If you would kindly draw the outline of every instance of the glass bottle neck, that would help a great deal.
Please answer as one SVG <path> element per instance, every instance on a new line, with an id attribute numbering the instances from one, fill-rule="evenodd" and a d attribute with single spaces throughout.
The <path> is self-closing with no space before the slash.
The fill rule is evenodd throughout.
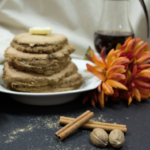
<path id="1" fill-rule="evenodd" d="M 128 18 L 128 13 L 127 4 L 128 0 L 104 0 L 104 4 L 102 16 L 100 22 L 101 20 L 100 29 L 98 30 L 103 31 L 108 31 L 110 32 L 115 31 L 119 31 L 124 32 L 133 33 L 133 31 Z"/>

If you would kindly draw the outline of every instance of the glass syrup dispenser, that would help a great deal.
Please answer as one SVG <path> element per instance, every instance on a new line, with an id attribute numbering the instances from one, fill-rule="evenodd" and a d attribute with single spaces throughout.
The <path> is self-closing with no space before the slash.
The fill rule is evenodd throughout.
<path id="1" fill-rule="evenodd" d="M 97 51 L 97 52 L 101 52 L 102 47 L 105 46 L 106 48 L 106 53 L 108 53 L 112 48 L 116 48 L 116 46 L 118 43 L 123 44 L 127 37 L 131 35 L 134 37 L 134 35 L 133 30 L 128 17 L 128 10 L 127 8 L 128 0 L 104 0 L 103 11 L 103 12 L 99 29 L 94 33 L 94 44 Z M 142 6 L 144 10 L 147 22 L 147 28 L 148 38 L 149 36 L 149 25 L 148 16 L 144 1 L 142 0 L 140 0 Z"/>

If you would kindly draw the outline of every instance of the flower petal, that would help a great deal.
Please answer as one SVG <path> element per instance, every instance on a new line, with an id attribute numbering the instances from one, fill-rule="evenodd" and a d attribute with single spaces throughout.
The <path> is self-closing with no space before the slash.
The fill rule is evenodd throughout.
<path id="1" fill-rule="evenodd" d="M 134 57 L 133 53 L 131 52 L 133 51 L 128 51 L 126 52 L 122 52 L 120 55 L 120 57 L 125 57 L 129 59 L 131 63 Z"/>
<path id="2" fill-rule="evenodd" d="M 135 79 L 132 81 L 136 84 L 134 85 L 145 88 L 150 88 L 150 83 L 149 83 Z"/>
<path id="3" fill-rule="evenodd" d="M 119 49 L 120 51 L 124 51 L 126 49 L 127 45 L 128 44 L 126 44 L 122 45 Z"/>
<path id="4" fill-rule="evenodd" d="M 101 88 L 102 90 L 101 85 L 102 87 L 102 82 L 101 82 L 98 87 L 98 92 L 101 92 Z"/>
<path id="5" fill-rule="evenodd" d="M 150 64 L 141 64 L 137 66 L 137 69 L 141 69 L 141 70 L 145 69 L 150 68 Z"/>
<path id="6" fill-rule="evenodd" d="M 128 42 L 127 46 L 125 51 L 133 50 L 136 42 L 136 39 L 134 38 Z"/>
<path id="7" fill-rule="evenodd" d="M 90 65 L 88 64 L 86 64 L 87 68 L 90 72 L 96 76 L 101 80 L 104 81 L 106 78 L 102 73 L 98 71 Z"/>
<path id="8" fill-rule="evenodd" d="M 145 81 L 150 81 L 150 74 L 144 74 L 140 76 L 139 77 L 135 77 L 135 80 L 137 78 L 138 80 Z"/>
<path id="9" fill-rule="evenodd" d="M 141 99 L 146 99 L 150 97 L 150 93 L 149 95 L 150 91 L 141 90 L 140 88 Z"/>
<path id="10" fill-rule="evenodd" d="M 129 69 L 126 73 L 126 79 L 124 83 L 124 85 L 126 85 L 128 81 L 129 82 L 131 79 L 131 73 Z"/>
<path id="11" fill-rule="evenodd" d="M 111 49 L 107 56 L 107 63 L 106 61 L 108 68 L 113 59 L 117 57 L 117 56 L 114 55 L 114 49 Z M 115 50 L 115 52 L 116 52 L 116 51 Z"/>
<path id="12" fill-rule="evenodd" d="M 140 40 L 141 42 L 141 38 L 136 38 L 136 43 L 134 44 L 137 44 Z"/>
<path id="13" fill-rule="evenodd" d="M 148 99 L 149 97 L 149 95 L 145 95 L 141 94 L 141 99 Z"/>
<path id="14" fill-rule="evenodd" d="M 121 46 L 121 44 L 119 42 L 116 47 L 116 50 L 120 48 Z"/>
<path id="15" fill-rule="evenodd" d="M 136 44 L 136 46 L 134 48 L 132 52 L 133 52 L 133 55 L 139 47 L 145 42 L 143 41 L 138 41 Z"/>
<path id="16" fill-rule="evenodd" d="M 101 57 L 103 61 L 103 62 L 106 66 L 106 60 L 105 62 L 106 56 L 106 47 L 103 47 L 101 51 Z"/>
<path id="17" fill-rule="evenodd" d="M 149 95 L 150 93 L 150 89 L 146 90 L 141 88 L 139 88 L 140 93 L 144 95 Z"/>
<path id="18" fill-rule="evenodd" d="M 118 79 L 116 80 L 122 80 L 126 79 L 126 76 L 124 74 L 118 73 L 113 73 L 109 75 L 108 78 L 109 79 L 116 79 L 114 80 Z"/>
<path id="19" fill-rule="evenodd" d="M 101 107 L 104 107 L 104 91 L 103 90 L 99 93 L 98 97 L 99 101 Z"/>
<path id="20" fill-rule="evenodd" d="M 102 87 L 104 91 L 105 94 L 108 95 L 112 95 L 114 92 L 113 88 L 105 82 L 103 82 Z"/>
<path id="21" fill-rule="evenodd" d="M 125 40 L 124 44 L 128 44 L 129 41 L 132 40 L 132 35 L 131 35 Z"/>
<path id="22" fill-rule="evenodd" d="M 137 58 L 136 56 L 136 60 L 137 60 L 143 56 L 144 55 L 150 53 L 148 52 L 141 52 L 138 56 Z"/>
<path id="23" fill-rule="evenodd" d="M 96 63 L 97 65 L 104 66 L 104 64 L 102 60 L 94 54 L 93 50 L 91 50 L 91 56 L 95 64 Z"/>
<path id="24" fill-rule="evenodd" d="M 145 94 L 149 93 L 150 95 L 150 88 L 145 88 L 138 86 L 140 87 L 135 86 L 139 89 L 140 93 L 147 93 Z"/>
<path id="25" fill-rule="evenodd" d="M 114 59 L 110 65 L 111 66 L 117 65 L 121 65 L 129 63 L 130 61 L 128 58 L 124 57 L 121 57 Z"/>
<path id="26" fill-rule="evenodd" d="M 94 108 L 95 106 L 95 102 L 93 98 L 91 100 L 91 104 Z"/>
<path id="27" fill-rule="evenodd" d="M 118 50 L 115 50 L 112 57 L 114 56 L 119 57 L 123 51 L 122 52 L 119 48 Z"/>
<path id="28" fill-rule="evenodd" d="M 135 97 L 138 102 L 141 102 L 141 96 L 139 90 L 136 88 L 135 87 L 132 91 Z"/>
<path id="29" fill-rule="evenodd" d="M 115 88 L 121 89 L 128 90 L 126 86 L 125 86 L 119 82 L 114 80 L 110 80 L 110 79 L 106 81 L 106 83 Z"/>
<path id="30" fill-rule="evenodd" d="M 148 60 L 149 58 L 150 60 L 150 53 L 146 53 L 148 54 L 143 54 L 140 58 L 136 60 L 136 64 L 141 64 Z"/>
<path id="31" fill-rule="evenodd" d="M 135 76 L 137 71 L 137 65 L 135 65 L 133 66 L 133 70 L 131 76 L 131 77 Z"/>
<path id="32" fill-rule="evenodd" d="M 89 72 L 89 70 L 84 70 L 84 72 Z"/>
<path id="33" fill-rule="evenodd" d="M 150 74 L 150 70 L 149 69 L 145 69 L 143 70 L 137 74 L 136 73 L 136 78 L 141 76 Z"/>
<path id="34" fill-rule="evenodd" d="M 123 65 L 117 65 L 110 67 L 106 72 L 106 77 L 110 76 L 108 75 L 114 72 L 119 69 L 124 69 L 126 67 Z"/>
<path id="35" fill-rule="evenodd" d="M 126 71 L 126 69 L 118 69 L 113 72 L 114 73 L 125 73 Z"/>
<path id="36" fill-rule="evenodd" d="M 97 66 L 91 66 L 94 68 L 99 71 L 104 70 L 106 68 L 103 66 L 95 65 Z"/>
<path id="37" fill-rule="evenodd" d="M 138 56 L 144 49 L 145 48 L 148 46 L 148 43 L 144 43 L 143 45 L 138 48 L 134 54 L 134 56 L 138 57 Z"/>
<path id="38" fill-rule="evenodd" d="M 130 105 L 132 101 L 132 97 L 130 96 L 128 100 L 128 105 Z"/>

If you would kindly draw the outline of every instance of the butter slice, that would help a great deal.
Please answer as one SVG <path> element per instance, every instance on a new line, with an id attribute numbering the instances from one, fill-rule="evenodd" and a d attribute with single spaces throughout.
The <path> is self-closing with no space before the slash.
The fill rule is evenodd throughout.
<path id="1" fill-rule="evenodd" d="M 44 27 L 46 28 L 42 27 L 32 27 L 34 28 L 30 28 L 29 31 L 30 34 L 41 35 L 46 35 L 51 34 L 51 28 L 49 27 Z"/>

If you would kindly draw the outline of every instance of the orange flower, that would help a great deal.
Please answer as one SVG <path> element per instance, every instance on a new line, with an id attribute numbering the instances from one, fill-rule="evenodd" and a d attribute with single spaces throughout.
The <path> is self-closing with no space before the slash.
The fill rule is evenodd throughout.
<path id="1" fill-rule="evenodd" d="M 126 77 L 124 76 L 126 75 L 122 74 L 126 72 L 125 68 L 125 64 L 128 64 L 130 60 L 124 57 L 117 58 L 117 57 L 113 55 L 114 51 L 113 48 L 107 56 L 107 60 L 106 62 L 104 52 L 105 48 L 103 48 L 101 52 L 102 60 L 95 55 L 92 49 L 91 52 L 91 58 L 90 56 L 86 56 L 94 63 L 98 65 L 94 66 L 87 64 L 87 70 L 89 71 L 99 78 L 103 82 L 99 85 L 98 89 L 102 89 L 101 90 L 101 91 L 99 90 L 98 99 L 101 106 L 104 107 L 104 95 L 105 95 L 109 96 L 114 94 L 114 89 L 112 88 L 121 89 L 127 90 L 126 86 L 125 86 L 118 81 L 123 80 L 125 80 Z"/>
<path id="2" fill-rule="evenodd" d="M 128 100 L 128 105 L 130 105 L 133 99 L 135 99 L 139 102 L 143 99 L 147 98 L 150 96 L 149 91 L 150 93 L 150 70 L 147 68 L 150 68 L 150 63 L 145 61 L 147 61 L 150 59 L 150 55 L 148 43 L 143 43 L 140 38 L 133 38 L 133 40 L 131 35 L 130 37 L 128 37 L 124 44 L 125 45 L 120 46 L 120 45 L 117 46 L 118 48 L 115 53 L 118 57 L 123 56 L 128 58 L 131 60 L 129 64 L 128 70 L 126 74 L 126 81 L 123 83 L 128 87 L 128 91 L 121 91 L 120 93 L 120 97 Z"/>
<path id="3" fill-rule="evenodd" d="M 143 43 L 140 38 L 132 38 L 132 36 L 129 36 L 126 40 L 123 45 L 119 44 L 116 46 L 116 50 L 112 49 L 108 54 L 106 58 L 105 53 L 105 46 L 101 51 L 101 59 L 97 56 L 94 53 L 92 49 L 91 52 L 91 56 L 87 55 L 86 55 L 88 59 L 94 63 L 95 65 L 91 65 L 87 64 L 87 71 L 91 72 L 92 73 L 96 76 L 102 81 L 100 85 L 98 86 L 97 91 L 92 91 L 92 93 L 89 93 L 88 98 L 86 96 L 84 99 L 84 103 L 88 100 L 89 96 L 91 98 L 91 102 L 92 106 L 95 106 L 95 102 L 99 102 L 102 108 L 103 106 L 104 108 L 104 103 L 108 100 L 108 96 L 110 96 L 114 101 L 122 99 L 124 99 L 128 100 L 128 105 L 130 105 L 133 99 L 135 99 L 139 102 L 143 99 L 149 98 L 150 94 L 150 62 L 146 62 L 150 59 L 150 55 L 148 43 Z M 90 95 L 95 95 L 93 96 Z"/>
<path id="4" fill-rule="evenodd" d="M 143 41 L 139 41 L 142 39 L 138 38 L 133 38 L 132 40 L 132 36 L 129 36 L 126 40 L 124 44 L 121 46 L 119 43 L 117 46 L 118 49 L 115 51 L 115 55 L 117 55 L 119 57 L 125 57 L 131 60 L 131 63 L 133 60 L 133 64 L 136 64 L 137 65 L 137 69 L 140 70 L 145 69 L 150 67 L 150 64 L 145 64 L 145 60 L 146 62 L 149 58 L 150 60 L 150 56 L 148 43 L 144 43 L 143 45 Z"/>
<path id="5" fill-rule="evenodd" d="M 127 92 L 125 91 L 121 91 L 124 92 L 124 94 L 120 94 L 120 97 L 124 99 L 128 100 L 128 105 L 130 105 L 133 99 L 135 99 L 139 102 L 141 102 L 141 99 L 144 99 L 149 98 L 150 94 L 150 71 L 149 69 L 145 69 L 138 73 L 137 72 L 137 67 L 134 66 L 133 69 L 132 75 L 130 72 L 130 76 L 127 81 L 126 86 L 128 87 L 128 91 Z M 124 95 L 125 94 L 127 96 L 124 96 Z"/>

